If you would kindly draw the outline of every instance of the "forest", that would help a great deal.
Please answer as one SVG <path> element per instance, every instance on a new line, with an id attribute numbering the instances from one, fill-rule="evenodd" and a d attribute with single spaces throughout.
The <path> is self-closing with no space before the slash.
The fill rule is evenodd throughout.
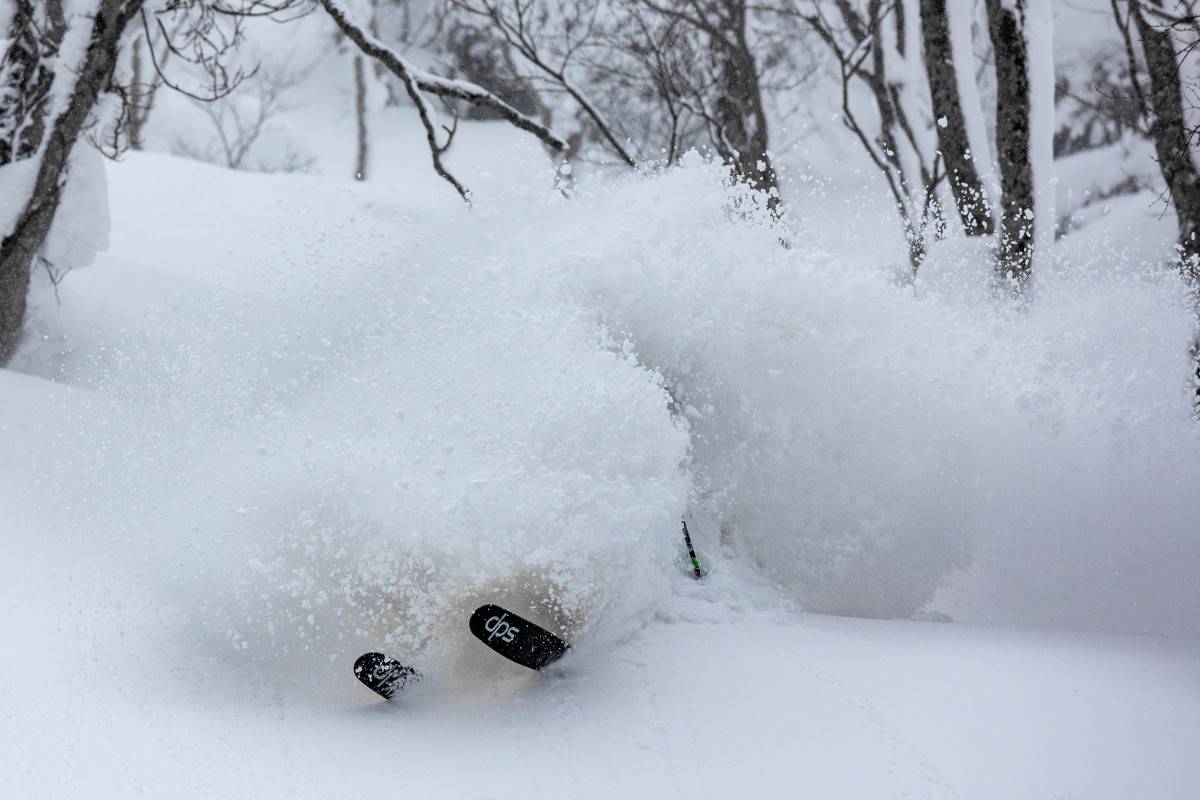
<path id="1" fill-rule="evenodd" d="M 1200 3 L 1195 0 L 0 0 L 0 596 L 7 619 L 0 640 L 0 780 L 24 797 L 172 796 L 656 797 L 1193 798 L 1200 780 L 1200 160 Z M 383 693 L 353 666 L 375 651 L 403 668 L 407 688 Z M 504 653 L 522 628 L 543 628 L 554 656 Z"/>

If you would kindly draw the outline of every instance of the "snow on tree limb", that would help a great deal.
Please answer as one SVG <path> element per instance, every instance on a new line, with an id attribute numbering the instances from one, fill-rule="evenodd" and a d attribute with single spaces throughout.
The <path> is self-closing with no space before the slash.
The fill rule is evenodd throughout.
<path id="1" fill-rule="evenodd" d="M 461 80 L 449 79 L 419 70 L 414 70 L 413 75 L 417 85 L 421 90 L 438 96 L 459 99 L 495 111 L 516 127 L 533 134 L 555 151 L 567 150 L 567 143 L 548 128 L 519 111 L 492 93 L 473 83 Z"/>
<path id="2" fill-rule="evenodd" d="M 469 192 L 444 166 L 440 157 L 450 143 L 438 144 L 433 112 L 422 92 L 464 100 L 493 110 L 517 127 L 532 133 L 554 150 L 559 151 L 566 149 L 566 143 L 546 127 L 520 112 L 483 88 L 469 82 L 441 78 L 417 69 L 393 49 L 354 22 L 341 0 L 318 0 L 341 31 L 363 52 L 379 61 L 402 81 L 409 96 L 416 107 L 425 131 L 435 171 L 455 188 L 463 199 L 470 203 Z"/>

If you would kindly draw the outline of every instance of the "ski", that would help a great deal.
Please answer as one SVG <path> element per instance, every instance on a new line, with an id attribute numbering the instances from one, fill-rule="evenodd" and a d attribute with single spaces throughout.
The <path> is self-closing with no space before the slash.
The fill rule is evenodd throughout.
<path id="1" fill-rule="evenodd" d="M 354 674 L 362 683 L 385 699 L 390 699 L 410 684 L 421 681 L 422 674 L 417 670 L 378 652 L 368 652 L 359 657 L 354 663 Z"/>
<path id="2" fill-rule="evenodd" d="M 487 604 L 477 609 L 470 618 L 470 630 L 479 639 L 496 652 L 514 662 L 530 669 L 539 670 L 562 657 L 570 647 L 565 641 L 549 631 L 497 605 Z"/>

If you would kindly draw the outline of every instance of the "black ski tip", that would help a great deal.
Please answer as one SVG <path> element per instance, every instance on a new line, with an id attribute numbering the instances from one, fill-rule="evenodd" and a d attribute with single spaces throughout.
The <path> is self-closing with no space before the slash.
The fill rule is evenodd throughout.
<path id="1" fill-rule="evenodd" d="M 532 622 L 494 604 L 486 604 L 477 609 L 470 619 L 470 630 L 478 638 L 496 652 L 514 662 L 530 669 L 539 670 L 561 658 L 569 650 L 569 645 L 559 637 Z"/>
<path id="2" fill-rule="evenodd" d="M 358 680 L 385 699 L 390 699 L 409 685 L 420 681 L 422 676 L 419 671 L 381 653 L 369 652 L 360 656 L 354 663 L 354 674 Z"/>

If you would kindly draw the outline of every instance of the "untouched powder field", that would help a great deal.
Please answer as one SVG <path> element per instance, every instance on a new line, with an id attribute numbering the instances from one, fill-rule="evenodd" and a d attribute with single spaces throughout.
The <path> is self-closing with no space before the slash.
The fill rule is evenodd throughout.
<path id="1" fill-rule="evenodd" d="M 916 287 L 903 287 L 855 241 L 835 252 L 836 197 L 798 200 L 796 243 L 784 251 L 775 232 L 729 213 L 741 198 L 698 158 L 670 174 L 584 188 L 566 201 L 532 145 L 500 168 L 465 144 L 455 166 L 475 178 L 476 209 L 467 210 L 423 168 L 361 187 L 320 177 L 245 175 L 144 153 L 108 167 L 113 238 L 95 264 L 37 292 L 27 344 L 0 378 L 0 784 L 19 797 L 805 798 L 1189 799 L 1200 790 L 1200 644 L 1197 640 L 1200 454 L 1177 386 L 1188 321 L 1174 283 L 1151 270 L 1096 267 L 1105 254 L 1073 253 L 1040 284 L 1042 304 L 1016 320 L 985 310 L 986 259 L 946 247 Z M 577 645 L 564 660 L 539 675 L 509 665 L 469 637 L 466 616 L 481 602 L 500 602 L 561 631 Z M 429 680 L 398 702 L 382 703 L 352 679 L 354 657 L 381 648 L 423 669 Z M 686 513 L 710 574 L 699 584 L 686 574 L 677 529 Z"/>

